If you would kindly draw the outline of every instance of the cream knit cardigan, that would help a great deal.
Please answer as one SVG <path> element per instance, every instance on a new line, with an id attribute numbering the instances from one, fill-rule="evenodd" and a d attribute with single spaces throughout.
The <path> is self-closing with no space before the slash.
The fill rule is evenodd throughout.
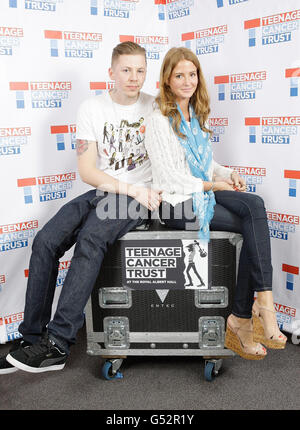
<path id="1" fill-rule="evenodd" d="M 159 109 L 155 109 L 152 114 L 148 117 L 145 144 L 152 165 L 153 189 L 163 190 L 162 199 L 168 202 L 174 206 L 178 203 L 187 200 L 192 197 L 192 192 L 203 192 L 203 181 L 199 178 L 194 177 L 191 173 L 188 163 L 185 157 L 185 151 L 178 141 L 167 117 L 163 116 Z M 216 176 L 225 178 L 229 178 L 233 170 L 222 166 L 213 160 L 208 174 L 209 180 Z"/>

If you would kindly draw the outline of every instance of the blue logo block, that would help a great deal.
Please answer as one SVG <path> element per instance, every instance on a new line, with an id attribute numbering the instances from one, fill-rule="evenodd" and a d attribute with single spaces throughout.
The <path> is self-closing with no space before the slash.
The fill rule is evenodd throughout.
<path id="1" fill-rule="evenodd" d="M 292 87 L 294 88 L 290 88 L 290 95 L 291 97 L 298 96 L 298 88 Z"/>
<path id="2" fill-rule="evenodd" d="M 33 203 L 33 199 L 31 195 L 27 195 L 29 196 L 24 196 L 25 204 L 31 204 Z"/>
<path id="3" fill-rule="evenodd" d="M 92 16 L 93 15 L 97 15 L 98 13 L 98 7 L 97 0 L 91 0 L 90 5 L 91 3 L 90 11 Z"/>
<path id="4" fill-rule="evenodd" d="M 17 8 L 17 0 L 9 0 L 9 7 L 12 8 Z"/>
<path id="5" fill-rule="evenodd" d="M 290 179 L 289 182 L 289 196 L 292 197 L 296 197 L 296 179 Z"/>
<path id="6" fill-rule="evenodd" d="M 25 104 L 24 100 L 17 100 L 16 103 L 17 109 L 23 109 L 25 108 Z"/>
<path id="7" fill-rule="evenodd" d="M 218 7 L 223 7 L 224 6 L 223 1 L 224 0 L 217 0 L 217 7 L 220 8 Z"/>
<path id="8" fill-rule="evenodd" d="M 57 134 L 56 138 L 57 140 L 57 150 L 65 150 L 64 135 L 62 134 Z"/>
<path id="9" fill-rule="evenodd" d="M 287 273 L 287 277 L 286 288 L 289 290 L 293 291 L 294 281 L 294 275 L 290 273 Z"/>
<path id="10" fill-rule="evenodd" d="M 31 187 L 29 186 L 25 186 L 24 189 L 24 196 L 25 204 L 31 204 L 33 203 L 32 192 Z"/>

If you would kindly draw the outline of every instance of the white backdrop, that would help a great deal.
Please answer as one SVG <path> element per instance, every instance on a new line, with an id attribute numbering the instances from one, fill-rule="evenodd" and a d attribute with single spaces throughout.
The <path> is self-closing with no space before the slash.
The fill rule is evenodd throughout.
<path id="1" fill-rule="evenodd" d="M 211 126 L 214 130 L 213 147 L 216 160 L 224 165 L 233 166 L 246 178 L 249 192 L 257 193 L 264 198 L 268 213 L 273 257 L 274 289 L 278 321 L 282 328 L 292 333 L 300 323 L 299 240 L 300 236 L 299 217 L 300 172 L 299 141 L 300 114 L 299 109 L 300 43 L 300 5 L 298 0 L 144 0 L 2 0 L 0 4 L 0 148 L 1 201 L 0 224 L 0 343 L 19 337 L 18 326 L 23 317 L 24 302 L 30 254 L 34 235 L 63 204 L 90 188 L 81 182 L 77 171 L 74 147 L 76 126 L 75 122 L 77 109 L 81 101 L 112 86 L 107 72 L 113 47 L 122 40 L 133 40 L 147 48 L 148 74 L 144 90 L 155 95 L 161 62 L 166 51 L 173 46 L 187 46 L 197 54 L 205 75 L 211 99 Z M 61 290 L 72 254 L 71 250 L 62 258 L 57 285 L 57 297 Z"/>

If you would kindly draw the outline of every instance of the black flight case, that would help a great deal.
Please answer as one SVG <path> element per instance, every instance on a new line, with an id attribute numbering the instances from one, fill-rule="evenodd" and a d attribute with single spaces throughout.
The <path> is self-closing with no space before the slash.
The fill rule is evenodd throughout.
<path id="1" fill-rule="evenodd" d="M 102 375 L 109 380 L 123 377 L 120 368 L 124 359 L 128 356 L 199 356 L 205 359 L 204 380 L 211 381 L 217 375 L 222 365 L 223 358 L 235 356 L 234 352 L 224 347 L 225 327 L 226 320 L 231 311 L 242 238 L 240 234 L 219 231 L 210 233 L 210 242 L 205 246 L 198 238 L 197 231 L 170 230 L 155 220 L 148 226 L 128 233 L 117 241 L 107 252 L 92 293 L 85 310 L 87 337 L 87 353 L 94 356 L 98 355 L 106 360 L 102 368 Z"/>

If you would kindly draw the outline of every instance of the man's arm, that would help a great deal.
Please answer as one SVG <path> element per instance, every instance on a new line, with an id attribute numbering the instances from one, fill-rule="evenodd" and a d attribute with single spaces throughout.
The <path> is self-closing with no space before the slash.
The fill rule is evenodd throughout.
<path id="1" fill-rule="evenodd" d="M 129 195 L 130 197 L 134 198 L 147 208 L 151 210 L 157 209 L 161 201 L 160 192 L 152 189 L 148 189 L 148 188 L 125 183 L 109 175 L 97 168 L 96 164 L 97 162 L 97 144 L 95 141 L 91 141 L 78 139 L 76 142 L 77 158 L 78 170 L 82 181 L 100 190 L 112 193 Z"/>

